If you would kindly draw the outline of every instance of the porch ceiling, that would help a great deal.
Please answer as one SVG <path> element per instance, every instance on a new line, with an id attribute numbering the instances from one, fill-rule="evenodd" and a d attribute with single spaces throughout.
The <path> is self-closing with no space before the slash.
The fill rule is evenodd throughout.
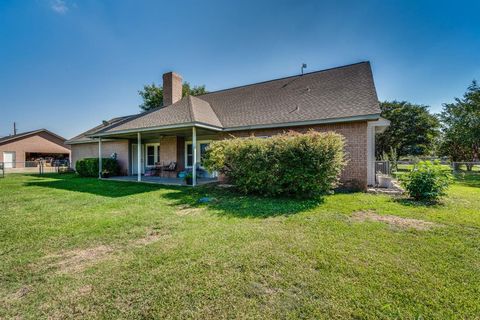
<path id="1" fill-rule="evenodd" d="M 179 136 L 187 138 L 192 136 L 192 127 L 183 128 L 161 129 L 147 131 L 140 131 L 142 139 L 156 139 L 163 136 Z M 129 132 L 127 133 L 120 133 L 108 135 L 102 135 L 102 139 L 137 139 L 137 132 Z M 197 136 L 209 136 L 218 133 L 218 131 L 211 130 L 204 128 L 196 127 Z"/>

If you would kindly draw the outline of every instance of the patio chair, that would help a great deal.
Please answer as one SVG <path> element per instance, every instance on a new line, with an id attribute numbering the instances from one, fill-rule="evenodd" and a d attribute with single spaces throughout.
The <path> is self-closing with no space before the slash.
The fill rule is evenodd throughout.
<path id="1" fill-rule="evenodd" d="M 162 175 L 163 177 L 163 172 L 166 172 L 166 174 L 169 178 L 172 174 L 172 173 L 176 173 L 177 169 L 177 162 L 172 161 L 167 165 L 162 167 Z"/>

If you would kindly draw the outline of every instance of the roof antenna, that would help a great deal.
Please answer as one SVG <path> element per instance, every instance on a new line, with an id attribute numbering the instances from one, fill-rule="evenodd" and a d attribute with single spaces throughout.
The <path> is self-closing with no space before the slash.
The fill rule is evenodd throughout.
<path id="1" fill-rule="evenodd" d="M 305 70 L 307 68 L 307 64 L 306 63 L 302 63 L 301 69 L 301 73 L 303 76 L 304 72 L 304 68 Z"/>

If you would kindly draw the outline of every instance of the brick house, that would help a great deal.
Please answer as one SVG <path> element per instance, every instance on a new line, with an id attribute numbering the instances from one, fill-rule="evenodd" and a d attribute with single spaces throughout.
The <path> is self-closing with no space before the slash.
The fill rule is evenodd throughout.
<path id="1" fill-rule="evenodd" d="M 388 121 L 380 117 L 380 109 L 369 61 L 355 64 L 217 91 L 198 96 L 182 96 L 182 78 L 174 72 L 163 74 L 164 106 L 144 113 L 111 119 L 67 141 L 72 147 L 72 164 L 85 157 L 97 157 L 100 153 L 104 158 L 116 153 L 124 175 L 133 176 L 140 182 L 149 168 L 162 164 L 175 163 L 178 171 L 194 167 L 201 168 L 202 154 L 212 140 L 251 136 L 267 137 L 290 130 L 303 132 L 312 129 L 320 131 L 332 131 L 342 134 L 346 139 L 346 151 L 349 161 L 340 178 L 345 185 L 354 184 L 363 188 L 374 183 L 374 165 L 375 133 L 388 126 Z M 197 170 L 191 170 L 195 176 Z"/>
<path id="2" fill-rule="evenodd" d="M 5 168 L 22 168 L 34 165 L 35 161 L 40 159 L 47 160 L 68 160 L 70 156 L 70 147 L 65 144 L 66 139 L 52 132 L 44 129 L 37 130 L 21 133 L 0 138 L 0 162 L 4 163 Z"/>

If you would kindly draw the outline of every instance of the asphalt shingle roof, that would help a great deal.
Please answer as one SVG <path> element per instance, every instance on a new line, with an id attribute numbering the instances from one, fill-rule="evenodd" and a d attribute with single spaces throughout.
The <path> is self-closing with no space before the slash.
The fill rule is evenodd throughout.
<path id="1" fill-rule="evenodd" d="M 208 102 L 225 128 L 269 124 L 279 124 L 287 122 L 293 122 L 326 119 L 341 118 L 380 113 L 380 109 L 369 62 L 357 64 L 301 75 L 225 90 L 202 95 L 198 97 Z"/>
<path id="2" fill-rule="evenodd" d="M 65 141 L 66 139 L 46 129 L 41 128 L 43 129 L 39 129 L 25 132 L 16 134 L 17 135 L 11 135 L 3 137 L 0 138 L 0 144 L 2 144 L 12 140 L 18 139 L 30 136 L 41 132 L 45 132 L 56 137 L 61 140 Z"/>
<path id="3" fill-rule="evenodd" d="M 121 120 L 107 126 L 94 128 L 80 135 L 86 138 L 95 133 L 113 133 L 132 130 L 193 123 L 201 123 L 225 129 L 229 129 L 261 125 L 280 125 L 293 122 L 312 121 L 356 117 L 381 114 L 369 61 L 360 63 L 299 75 L 213 92 L 194 97 L 188 96 L 173 104 L 134 116 L 125 117 Z"/>
<path id="4" fill-rule="evenodd" d="M 114 125 L 131 118 L 138 116 L 139 115 L 132 115 L 128 116 L 125 116 L 121 117 L 113 118 L 107 121 L 105 121 L 101 124 L 82 133 L 66 141 L 67 144 L 74 143 L 79 143 L 90 142 L 94 141 L 89 136 L 97 132 L 111 127 Z"/>

